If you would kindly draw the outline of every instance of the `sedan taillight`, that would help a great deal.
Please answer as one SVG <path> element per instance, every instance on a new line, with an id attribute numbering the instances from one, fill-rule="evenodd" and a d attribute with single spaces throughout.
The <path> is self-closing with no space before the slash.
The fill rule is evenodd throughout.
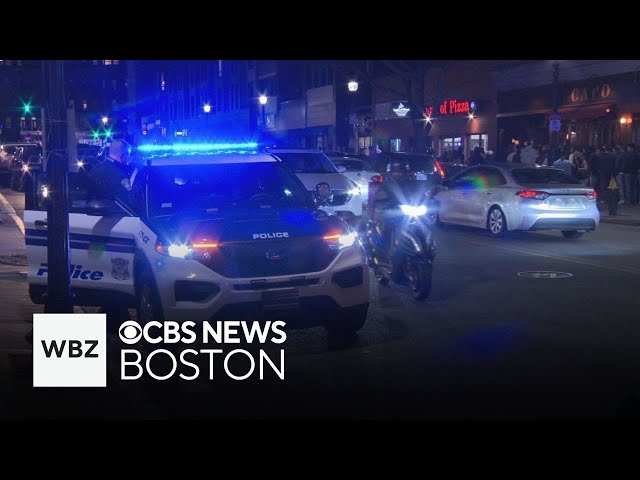
<path id="1" fill-rule="evenodd" d="M 526 199 L 530 199 L 543 200 L 549 197 L 549 195 L 547 192 L 531 190 L 523 190 L 525 191 L 520 191 L 516 193 L 516 194 L 522 198 Z"/>
<path id="2" fill-rule="evenodd" d="M 592 200 L 597 200 L 597 198 L 598 196 L 596 191 L 590 191 L 592 192 L 588 192 L 584 195 L 586 195 L 587 199 Z"/>

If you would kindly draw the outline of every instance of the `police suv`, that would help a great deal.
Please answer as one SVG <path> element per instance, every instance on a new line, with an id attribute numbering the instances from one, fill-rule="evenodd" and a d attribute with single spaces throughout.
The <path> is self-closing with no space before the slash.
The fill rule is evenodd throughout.
<path id="1" fill-rule="evenodd" d="M 364 325 L 369 303 L 369 277 L 365 253 L 355 231 L 340 218 L 320 210 L 300 180 L 275 155 L 260 153 L 198 153 L 183 154 L 152 152 L 139 168 L 133 183 L 134 199 L 129 205 L 118 200 L 99 198 L 87 175 L 81 172 L 69 174 L 70 279 L 77 305 L 107 306 L 115 301 L 136 308 L 139 322 L 145 323 L 151 320 L 192 320 L 283 319 L 291 326 L 324 325 L 328 330 L 356 331 Z M 30 294 L 33 303 L 44 303 L 47 279 L 47 184 L 40 182 L 33 190 L 33 207 L 24 210 Z"/>

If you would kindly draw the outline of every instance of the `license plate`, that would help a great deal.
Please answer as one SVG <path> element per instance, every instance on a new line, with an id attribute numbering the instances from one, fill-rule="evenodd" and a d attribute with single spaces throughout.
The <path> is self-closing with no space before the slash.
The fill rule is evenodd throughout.
<path id="1" fill-rule="evenodd" d="M 262 292 L 263 309 L 271 311 L 284 311 L 295 310 L 299 308 L 299 291 L 295 288 L 291 288 L 289 289 L 285 289 L 266 291 Z"/>

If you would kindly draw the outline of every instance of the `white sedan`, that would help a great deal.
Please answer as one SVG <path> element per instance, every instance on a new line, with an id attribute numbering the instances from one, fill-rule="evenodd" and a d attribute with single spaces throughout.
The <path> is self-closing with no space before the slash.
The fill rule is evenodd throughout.
<path id="1" fill-rule="evenodd" d="M 596 230 L 600 220 L 596 194 L 592 188 L 584 187 L 579 181 L 559 169 L 544 167 L 532 167 L 521 165 L 507 165 L 485 164 L 471 167 L 459 173 L 438 187 L 432 197 L 430 217 L 432 222 L 466 225 L 486 229 L 496 238 L 511 230 L 560 230 L 566 238 L 578 238 L 586 231 Z"/>
<path id="2" fill-rule="evenodd" d="M 368 187 L 371 177 L 379 175 L 368 163 L 357 158 L 345 157 L 330 157 L 331 160 L 337 168 L 338 171 L 354 182 L 360 188 L 360 192 L 363 202 L 366 202 L 368 198 Z"/>

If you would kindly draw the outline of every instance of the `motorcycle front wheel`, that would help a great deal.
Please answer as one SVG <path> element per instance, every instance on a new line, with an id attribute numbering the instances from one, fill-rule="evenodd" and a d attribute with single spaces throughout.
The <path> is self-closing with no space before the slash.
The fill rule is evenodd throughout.
<path id="1" fill-rule="evenodd" d="M 424 300 L 429 296 L 432 286 L 432 272 L 433 266 L 431 260 L 426 260 L 413 257 L 406 257 L 405 262 L 405 274 L 413 296 L 415 300 Z"/>

